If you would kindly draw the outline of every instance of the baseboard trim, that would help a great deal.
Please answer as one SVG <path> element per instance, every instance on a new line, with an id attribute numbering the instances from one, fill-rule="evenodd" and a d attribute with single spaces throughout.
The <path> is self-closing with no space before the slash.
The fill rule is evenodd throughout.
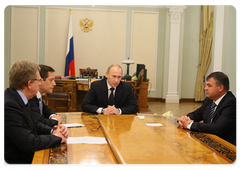
<path id="1" fill-rule="evenodd" d="M 165 103 L 167 101 L 165 99 L 161 98 L 148 98 L 148 102 L 161 102 Z M 195 102 L 195 99 L 193 98 L 183 98 L 179 100 L 179 103 L 186 102 Z"/>

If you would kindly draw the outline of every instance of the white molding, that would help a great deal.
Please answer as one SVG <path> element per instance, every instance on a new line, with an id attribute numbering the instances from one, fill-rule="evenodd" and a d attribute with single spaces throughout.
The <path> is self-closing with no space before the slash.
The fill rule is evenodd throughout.
<path id="1" fill-rule="evenodd" d="M 166 103 L 179 103 L 179 99 L 178 88 L 179 84 L 178 83 L 178 75 L 180 52 L 180 38 L 181 20 L 181 16 L 183 15 L 185 7 L 187 6 L 168 6 L 169 10 L 170 20 L 170 34 L 169 57 L 168 66 L 169 64 L 168 71 L 168 84 L 166 98 Z"/>
<path id="2" fill-rule="evenodd" d="M 95 6 L 117 6 L 128 7 L 143 8 L 166 8 L 166 3 L 99 3 Z"/>
<path id="3" fill-rule="evenodd" d="M 222 67 L 223 49 L 223 41 L 224 21 L 224 10 L 225 6 L 222 6 L 218 5 L 214 8 L 216 9 L 215 15 L 216 13 L 215 20 L 216 18 L 215 25 L 214 34 L 215 34 L 213 43 L 214 41 L 213 47 L 214 45 L 213 52 L 213 66 L 212 71 L 222 71 Z"/>

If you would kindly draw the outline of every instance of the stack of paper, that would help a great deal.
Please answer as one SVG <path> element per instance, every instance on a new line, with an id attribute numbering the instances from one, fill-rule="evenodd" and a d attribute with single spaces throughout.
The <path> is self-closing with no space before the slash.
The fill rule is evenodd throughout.
<path id="1" fill-rule="evenodd" d="M 86 126 L 84 124 L 76 123 L 72 123 L 68 124 L 61 124 L 63 125 L 67 127 L 67 128 L 72 127 L 77 127 Z"/>
<path id="2" fill-rule="evenodd" d="M 164 126 L 160 123 L 150 122 L 148 123 L 144 123 L 148 126 Z"/>
<path id="3" fill-rule="evenodd" d="M 69 137 L 67 140 L 67 144 L 84 144 L 82 143 L 87 144 L 107 144 L 107 143 L 104 137 Z"/>

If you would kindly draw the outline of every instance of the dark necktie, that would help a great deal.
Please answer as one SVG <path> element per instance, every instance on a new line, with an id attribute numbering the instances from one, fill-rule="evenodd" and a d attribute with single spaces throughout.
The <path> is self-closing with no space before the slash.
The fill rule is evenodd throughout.
<path id="1" fill-rule="evenodd" d="M 112 88 L 114 87 L 110 88 L 111 92 L 108 100 L 108 105 L 114 105 L 114 95 L 113 94 L 114 88 Z"/>
<path id="2" fill-rule="evenodd" d="M 26 109 L 27 112 L 25 114 L 27 118 L 27 121 L 29 125 L 29 129 L 30 127 L 32 131 L 35 135 L 36 133 L 36 131 L 34 127 L 33 121 L 31 115 L 31 108 L 29 103 L 26 104 L 27 110 Z"/>
<path id="3" fill-rule="evenodd" d="M 215 111 L 215 107 L 218 106 L 214 103 L 216 102 L 213 102 L 211 108 L 211 110 L 209 118 L 209 121 L 211 124 L 214 116 Z"/>
<path id="4" fill-rule="evenodd" d="M 42 102 L 42 98 L 39 98 L 39 108 L 41 116 L 42 114 L 42 109 L 43 107 Z"/>

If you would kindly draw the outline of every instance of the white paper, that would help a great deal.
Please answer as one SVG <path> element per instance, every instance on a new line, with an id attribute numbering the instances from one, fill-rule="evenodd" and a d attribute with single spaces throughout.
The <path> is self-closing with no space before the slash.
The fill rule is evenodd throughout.
<path id="1" fill-rule="evenodd" d="M 160 123 L 151 122 L 149 123 L 144 123 L 148 126 L 164 126 Z"/>
<path id="2" fill-rule="evenodd" d="M 140 115 L 136 116 L 140 119 L 145 119 L 145 116 Z"/>
<path id="3" fill-rule="evenodd" d="M 72 123 L 68 124 L 61 124 L 63 125 L 67 127 L 67 128 L 72 127 L 77 127 L 86 126 L 84 124 L 76 123 Z"/>
<path id="4" fill-rule="evenodd" d="M 104 137 L 69 137 L 67 140 L 67 144 L 107 144 L 107 142 Z"/>

